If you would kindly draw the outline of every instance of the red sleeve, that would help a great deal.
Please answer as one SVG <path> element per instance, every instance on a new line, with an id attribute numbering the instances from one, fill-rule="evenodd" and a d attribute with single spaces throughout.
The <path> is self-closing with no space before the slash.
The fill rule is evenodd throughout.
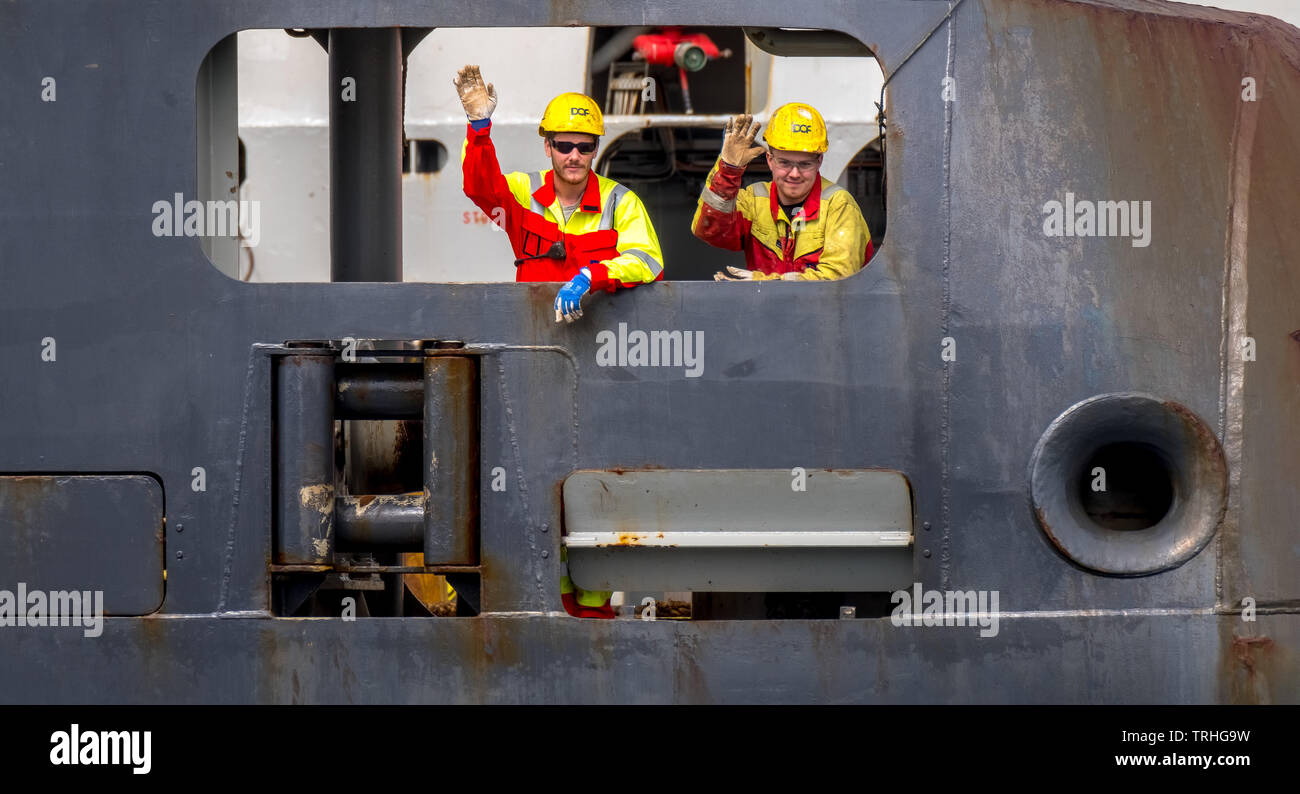
<path id="1" fill-rule="evenodd" d="M 490 124 L 480 131 L 467 124 L 466 146 L 463 161 L 463 191 L 484 213 L 495 218 L 494 209 L 501 207 L 509 208 L 517 204 L 501 171 L 490 136 Z"/>
<path id="2" fill-rule="evenodd" d="M 692 226 L 692 231 L 699 239 L 716 247 L 734 251 L 742 250 L 743 244 L 750 232 L 751 222 L 745 217 L 736 204 L 744 169 L 733 166 L 719 160 L 711 179 L 704 189 L 713 193 L 722 201 L 731 203 L 733 208 L 728 212 L 711 206 L 702 194 Z"/>

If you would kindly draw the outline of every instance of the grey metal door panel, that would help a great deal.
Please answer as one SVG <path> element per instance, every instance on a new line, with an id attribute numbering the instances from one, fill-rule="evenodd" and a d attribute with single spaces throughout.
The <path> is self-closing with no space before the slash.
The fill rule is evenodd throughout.
<path id="1" fill-rule="evenodd" d="M 112 615 L 147 615 L 162 605 L 164 586 L 163 492 L 157 480 L 147 475 L 29 475 L 0 477 L 0 589 L 12 591 L 22 582 L 28 591 L 102 591 L 104 613 Z"/>

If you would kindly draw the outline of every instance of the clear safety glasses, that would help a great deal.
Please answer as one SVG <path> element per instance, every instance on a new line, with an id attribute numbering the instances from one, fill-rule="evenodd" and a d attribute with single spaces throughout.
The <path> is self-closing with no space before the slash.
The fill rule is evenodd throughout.
<path id="1" fill-rule="evenodd" d="M 774 170 L 779 170 L 786 172 L 797 171 L 801 173 L 807 173 L 819 169 L 819 163 L 817 160 L 805 161 L 793 161 L 780 157 L 773 156 L 771 159 Z"/>

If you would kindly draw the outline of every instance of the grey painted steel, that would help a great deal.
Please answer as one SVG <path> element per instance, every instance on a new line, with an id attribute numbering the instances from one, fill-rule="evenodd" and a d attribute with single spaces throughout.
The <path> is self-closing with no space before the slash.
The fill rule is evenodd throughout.
<path id="1" fill-rule="evenodd" d="M 424 495 L 418 494 L 347 496 L 336 499 L 336 518 L 337 536 L 340 548 L 346 547 L 357 550 L 381 548 L 390 551 L 416 552 L 424 549 Z"/>
<path id="2" fill-rule="evenodd" d="M 162 607 L 164 592 L 164 491 L 156 479 L 147 475 L 88 474 L 84 475 L 48 475 L 0 476 L 0 588 L 15 598 L 20 582 L 29 591 L 102 591 L 102 606 L 107 615 L 147 615 Z M 16 600 L 3 610 L 12 622 L 15 608 L 25 613 L 30 605 Z"/>
<path id="3" fill-rule="evenodd" d="M 77 632 L 6 628 L 5 701 L 836 702 L 1294 702 L 1300 673 L 1294 518 L 1300 511 L 1296 341 L 1300 244 L 1290 130 L 1300 129 L 1300 33 L 1262 17 L 1174 4 L 968 0 L 901 69 L 897 65 L 949 10 L 946 2 L 655 4 L 637 2 L 313 4 L 305 0 L 81 3 L 76 6 L 21 0 L 0 5 L 0 75 L 29 75 L 28 89 L 0 92 L 0 174 L 15 190 L 0 191 L 0 471 L 41 473 L 154 472 L 165 485 L 169 528 L 164 617 L 113 620 L 93 642 Z M 587 300 L 580 323 L 553 323 L 554 284 L 240 283 L 216 271 L 193 238 L 151 234 L 153 202 L 196 193 L 196 78 L 204 53 L 234 31 L 245 28 L 545 25 L 552 24 L 817 27 L 848 32 L 874 49 L 889 82 L 889 236 L 864 272 L 837 283 L 728 284 L 666 281 Z M 273 530 L 272 361 L 285 339 L 455 338 L 481 349 L 482 618 L 305 621 L 267 617 Z M 916 498 L 916 579 L 928 589 L 998 589 L 1005 615 L 996 638 L 965 628 L 894 628 L 887 620 L 642 622 L 573 620 L 558 613 L 560 482 L 575 469 L 650 468 L 888 468 L 906 473 Z M 1042 535 L 1028 505 L 1027 465 L 1044 426 L 1080 399 L 1128 390 L 1160 395 L 1205 418 L 1222 441 L 1230 474 L 1229 505 L 1218 538 L 1185 564 L 1147 577 L 1105 577 L 1069 564 Z M 1153 200 L 1152 244 L 1136 248 L 1127 237 L 1045 237 L 1042 206 L 1069 193 L 1091 200 Z M 633 327 L 704 332 L 703 375 L 686 379 L 680 367 L 598 367 L 596 332 Z M 95 526 L 62 525 L 69 548 L 87 548 L 96 534 L 125 535 L 126 524 L 108 517 Z M 1261 75 L 1267 101 L 1242 102 L 1242 75 Z M 1258 342 L 1258 361 L 1236 364 L 1242 327 Z M 58 102 L 39 101 L 39 74 L 59 78 Z M 1262 611 L 1255 624 L 1234 613 L 1248 594 Z M 943 77 L 955 78 L 957 101 L 941 101 Z M 57 361 L 40 357 L 44 337 L 57 340 Z M 957 359 L 939 357 L 945 336 L 956 341 Z M 491 490 L 495 468 L 506 471 L 506 490 Z"/>
<path id="4" fill-rule="evenodd" d="M 478 441 L 477 432 L 478 394 L 475 359 L 463 356 L 438 355 L 431 352 L 424 361 L 425 412 L 424 417 L 424 559 L 426 565 L 443 564 L 471 565 L 478 563 L 478 497 L 476 484 L 478 469 Z"/>
<path id="5" fill-rule="evenodd" d="M 373 29 L 336 28 L 329 31 L 331 259 L 331 280 L 335 282 L 377 281 L 398 282 L 402 280 L 401 246 L 402 95 L 402 33 L 397 27 Z M 343 84 L 345 80 L 353 81 L 351 95 Z"/>
<path id="6" fill-rule="evenodd" d="M 912 545 L 862 548 L 862 534 L 888 532 L 908 536 L 912 529 L 911 492 L 903 474 L 887 471 L 777 470 L 720 470 L 580 471 L 569 476 L 564 483 L 565 529 L 570 541 L 567 550 L 571 578 L 582 588 L 597 590 L 678 590 L 734 592 L 894 591 L 913 582 Z M 775 547 L 776 543 L 790 543 L 789 535 L 803 536 L 816 547 Z M 574 542 L 579 535 L 602 536 L 600 547 L 580 547 Z M 853 547 L 834 546 L 844 535 L 854 535 Z"/>
<path id="7" fill-rule="evenodd" d="M 578 398 L 580 387 L 577 363 L 563 348 L 523 346 L 519 348 L 497 347 L 479 359 L 480 419 L 479 437 L 480 475 L 480 556 L 486 563 L 482 576 L 481 607 L 484 612 L 542 611 L 563 613 L 560 595 L 560 542 L 562 514 L 561 480 L 565 474 L 579 467 Z M 504 491 L 496 488 L 497 474 L 504 475 Z M 554 295 L 546 297 L 548 309 Z"/>
<path id="8" fill-rule="evenodd" d="M 1227 469 L 1222 449 L 1206 422 L 1179 405 L 1146 394 L 1126 393 L 1095 396 L 1071 406 L 1051 423 L 1036 445 L 1030 465 L 1031 497 L 1040 528 L 1059 551 L 1073 561 L 1092 570 L 1117 575 L 1149 574 L 1181 565 L 1203 549 L 1220 525 L 1227 504 Z M 1169 469 L 1174 499 L 1163 519 L 1144 530 L 1114 530 L 1098 525 L 1085 511 L 1079 496 L 1081 484 L 1093 479 L 1086 466 L 1093 453 L 1109 444 L 1140 444 L 1156 450 Z"/>
<path id="9" fill-rule="evenodd" d="M 1002 616 L 995 637 L 981 637 L 979 627 L 894 627 L 889 619 L 753 621 L 583 620 L 545 614 L 425 619 L 249 619 L 182 616 L 158 619 L 108 619 L 102 637 L 90 640 L 40 629 L 4 629 L 15 659 L 4 685 L 10 703 L 317 703 L 494 704 L 647 703 L 980 703 L 1157 704 L 1298 702 L 1285 662 L 1272 653 L 1253 651 L 1253 671 L 1188 653 L 1188 649 L 1235 648 L 1227 617 L 1201 612 L 1146 613 L 1133 609 L 1123 614 Z M 1281 647 L 1296 647 L 1300 634 L 1294 616 L 1261 614 L 1255 630 Z M 380 687 L 360 673 L 398 668 L 402 684 Z M 20 660 L 63 659 L 78 675 L 52 665 Z M 1098 685 L 1098 667 L 1118 676 L 1109 686 Z M 214 665 L 224 674 L 221 683 L 209 683 Z M 151 672 L 147 686 L 137 678 L 142 668 Z"/>
<path id="10" fill-rule="evenodd" d="M 277 360 L 275 433 L 276 445 L 276 563 L 281 564 L 331 564 L 333 559 L 335 505 L 335 483 L 333 433 L 334 357 L 332 352 L 319 353 L 296 353 Z"/>
<path id="11" fill-rule="evenodd" d="M 424 405 L 424 384 L 423 373 L 419 365 L 382 364 L 357 364 L 341 363 L 336 365 L 336 386 L 335 417 L 341 419 L 423 419 Z"/>

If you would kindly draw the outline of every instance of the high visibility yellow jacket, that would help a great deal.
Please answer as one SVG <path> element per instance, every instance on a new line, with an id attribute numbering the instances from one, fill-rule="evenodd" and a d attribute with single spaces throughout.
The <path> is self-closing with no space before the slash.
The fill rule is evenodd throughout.
<path id="1" fill-rule="evenodd" d="M 640 197 L 619 183 L 590 172 L 584 194 L 566 224 L 555 190 L 553 171 L 502 174 L 490 136 L 490 124 L 483 124 L 479 130 L 470 124 L 462 151 L 464 192 L 477 206 L 507 232 L 518 262 L 517 281 L 568 281 L 585 265 L 592 273 L 592 290 L 627 287 L 662 279 L 663 257 L 655 231 Z M 565 256 L 562 260 L 545 256 L 557 241 L 563 244 Z"/>
<path id="2" fill-rule="evenodd" d="M 569 575 L 567 567 L 567 548 L 561 547 L 561 563 L 565 566 L 561 578 L 561 595 L 572 594 L 579 606 L 598 608 L 608 604 L 614 591 L 601 591 L 585 590 L 575 585 Z"/>
<path id="3" fill-rule="evenodd" d="M 692 231 L 700 239 L 717 247 L 745 253 L 747 266 L 757 279 L 775 279 L 786 273 L 798 273 L 801 280 L 828 280 L 846 277 L 862 269 L 873 253 L 869 229 L 857 203 L 848 191 L 819 175 L 819 188 L 814 188 L 793 220 L 786 216 L 771 182 L 755 183 L 741 190 L 740 185 L 744 169 L 724 163 L 720 157 L 706 180 L 692 223 Z"/>

